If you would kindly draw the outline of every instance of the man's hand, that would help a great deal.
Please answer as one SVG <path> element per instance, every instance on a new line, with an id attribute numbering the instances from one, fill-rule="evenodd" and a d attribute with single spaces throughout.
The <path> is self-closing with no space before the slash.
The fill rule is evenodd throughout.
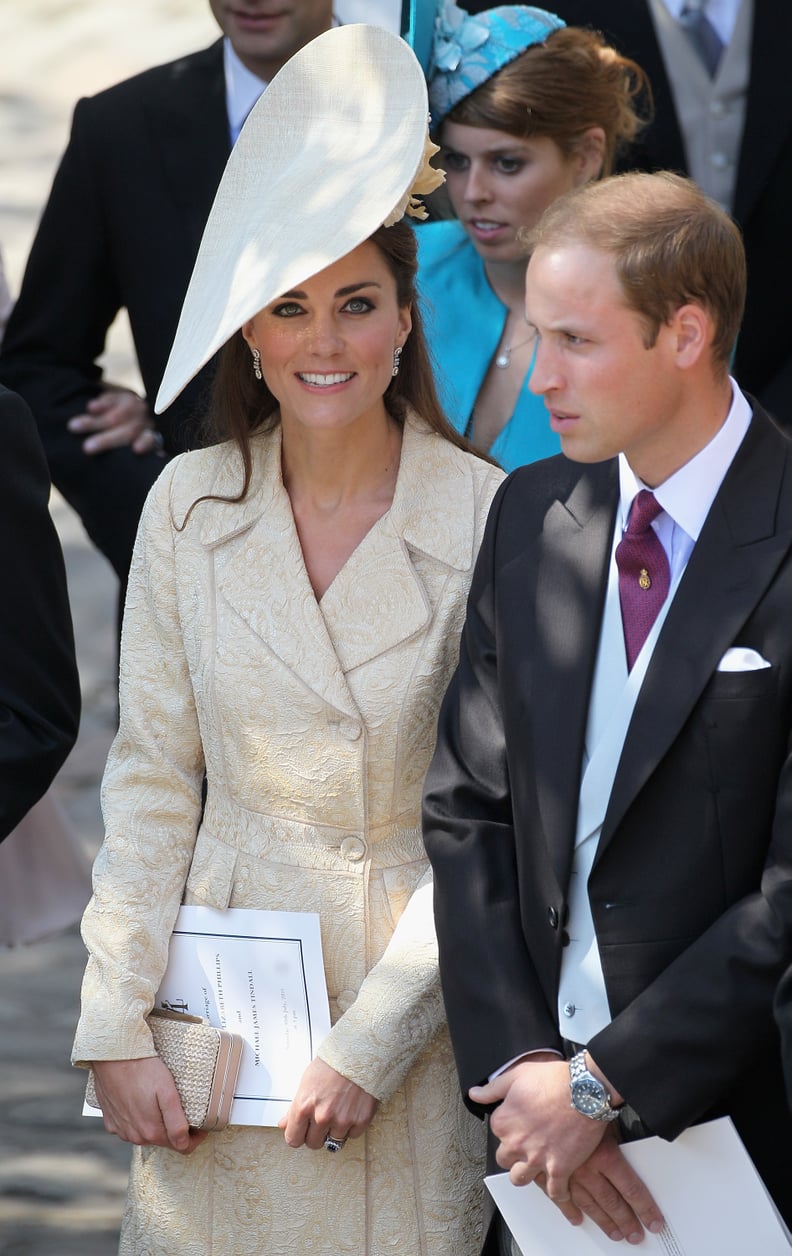
<path id="1" fill-rule="evenodd" d="M 379 1102 L 364 1090 L 341 1075 L 319 1058 L 315 1058 L 304 1071 L 295 1096 L 286 1114 L 279 1122 L 279 1127 L 284 1130 L 286 1143 L 292 1147 L 306 1146 L 314 1150 L 322 1148 L 328 1134 L 337 1139 L 358 1138 L 370 1124 Z"/>
<path id="2" fill-rule="evenodd" d="M 109 386 L 98 397 L 87 403 L 86 413 L 72 417 L 67 424 L 69 430 L 77 434 L 92 433 L 82 444 L 83 451 L 90 456 L 118 447 L 129 447 L 137 454 L 146 453 L 163 448 L 161 436 L 154 426 L 152 417 L 146 402 L 132 390 Z"/>
<path id="3" fill-rule="evenodd" d="M 194 1130 L 189 1127 L 172 1075 L 162 1060 L 157 1056 L 138 1059 L 93 1062 L 97 1098 L 102 1109 L 106 1130 L 135 1145 L 154 1145 L 164 1147 L 188 1155 L 207 1137 L 207 1132 Z"/>
<path id="4" fill-rule="evenodd" d="M 572 1224 L 581 1224 L 583 1211 L 612 1239 L 626 1238 L 634 1244 L 643 1240 L 643 1226 L 657 1232 L 663 1227 L 662 1215 L 643 1183 L 626 1162 L 617 1143 L 615 1132 L 608 1123 L 591 1120 L 575 1111 L 570 1104 L 568 1064 L 552 1054 L 538 1053 L 522 1060 L 486 1086 L 471 1088 L 470 1098 L 479 1105 L 499 1104 L 489 1121 L 493 1134 L 501 1141 L 495 1158 L 517 1186 L 536 1181 Z"/>

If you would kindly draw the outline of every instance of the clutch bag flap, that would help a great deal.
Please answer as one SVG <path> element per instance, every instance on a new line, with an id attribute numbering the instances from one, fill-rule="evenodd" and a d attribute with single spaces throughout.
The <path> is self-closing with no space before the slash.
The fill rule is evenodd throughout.
<path id="1" fill-rule="evenodd" d="M 157 1053 L 172 1074 L 189 1124 L 195 1129 L 218 1130 L 227 1126 L 242 1057 L 243 1041 L 241 1036 L 212 1026 L 200 1018 L 154 1008 L 147 1019 Z M 86 1092 L 86 1101 L 91 1107 L 98 1108 L 93 1071 L 90 1070 Z"/>

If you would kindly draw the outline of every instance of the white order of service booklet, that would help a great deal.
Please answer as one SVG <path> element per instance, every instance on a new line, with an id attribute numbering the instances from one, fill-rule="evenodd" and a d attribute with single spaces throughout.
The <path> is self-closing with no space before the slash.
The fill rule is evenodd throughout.
<path id="1" fill-rule="evenodd" d="M 667 1223 L 659 1235 L 646 1232 L 643 1243 L 636 1250 L 654 1256 L 789 1256 L 792 1240 L 730 1120 L 726 1117 L 687 1129 L 672 1143 L 654 1137 L 622 1145 L 623 1153 L 651 1191 Z M 524 1256 L 593 1256 L 627 1249 L 625 1244 L 614 1243 L 587 1217 L 579 1227 L 573 1227 L 537 1186 L 512 1186 L 507 1173 L 488 1176 L 485 1182 Z"/>
<path id="2" fill-rule="evenodd" d="M 303 1072 L 331 1027 L 318 914 L 231 908 L 223 911 L 201 906 L 181 906 L 170 942 L 168 963 L 154 1006 L 204 1017 L 213 1025 L 242 1035 L 245 1044 L 229 1122 L 236 1125 L 275 1126 L 287 1110 Z M 99 1115 L 98 1110 L 85 1106 L 84 1115 Z"/>

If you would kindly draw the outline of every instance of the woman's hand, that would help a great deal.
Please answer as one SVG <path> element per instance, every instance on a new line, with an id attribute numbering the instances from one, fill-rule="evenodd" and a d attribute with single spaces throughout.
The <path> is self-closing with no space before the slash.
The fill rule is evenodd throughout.
<path id="1" fill-rule="evenodd" d="M 296 1148 L 304 1145 L 314 1150 L 322 1148 L 327 1135 L 339 1140 L 359 1137 L 370 1124 L 379 1102 L 364 1090 L 341 1075 L 319 1058 L 315 1058 L 304 1071 L 294 1099 L 287 1113 L 279 1122 L 289 1146 Z"/>
<path id="2" fill-rule="evenodd" d="M 155 1056 L 141 1059 L 96 1061 L 92 1062 L 97 1097 L 103 1112 L 105 1128 L 125 1141 L 138 1145 L 157 1145 L 185 1154 L 192 1152 L 207 1136 L 207 1131 L 192 1130 L 188 1125 L 172 1075 L 162 1060 Z"/>

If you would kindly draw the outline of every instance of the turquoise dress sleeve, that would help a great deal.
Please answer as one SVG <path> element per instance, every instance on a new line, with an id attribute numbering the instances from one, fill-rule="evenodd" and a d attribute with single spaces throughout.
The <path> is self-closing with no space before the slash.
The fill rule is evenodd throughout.
<path id="1" fill-rule="evenodd" d="M 465 432 L 485 375 L 502 336 L 507 310 L 488 284 L 482 261 L 458 220 L 425 223 L 415 228 L 419 249 L 418 287 L 439 396 L 448 417 L 459 432 Z M 548 413 L 543 401 L 530 392 L 525 378 L 512 416 L 488 452 L 507 470 L 560 452 L 560 440 L 550 429 Z"/>

